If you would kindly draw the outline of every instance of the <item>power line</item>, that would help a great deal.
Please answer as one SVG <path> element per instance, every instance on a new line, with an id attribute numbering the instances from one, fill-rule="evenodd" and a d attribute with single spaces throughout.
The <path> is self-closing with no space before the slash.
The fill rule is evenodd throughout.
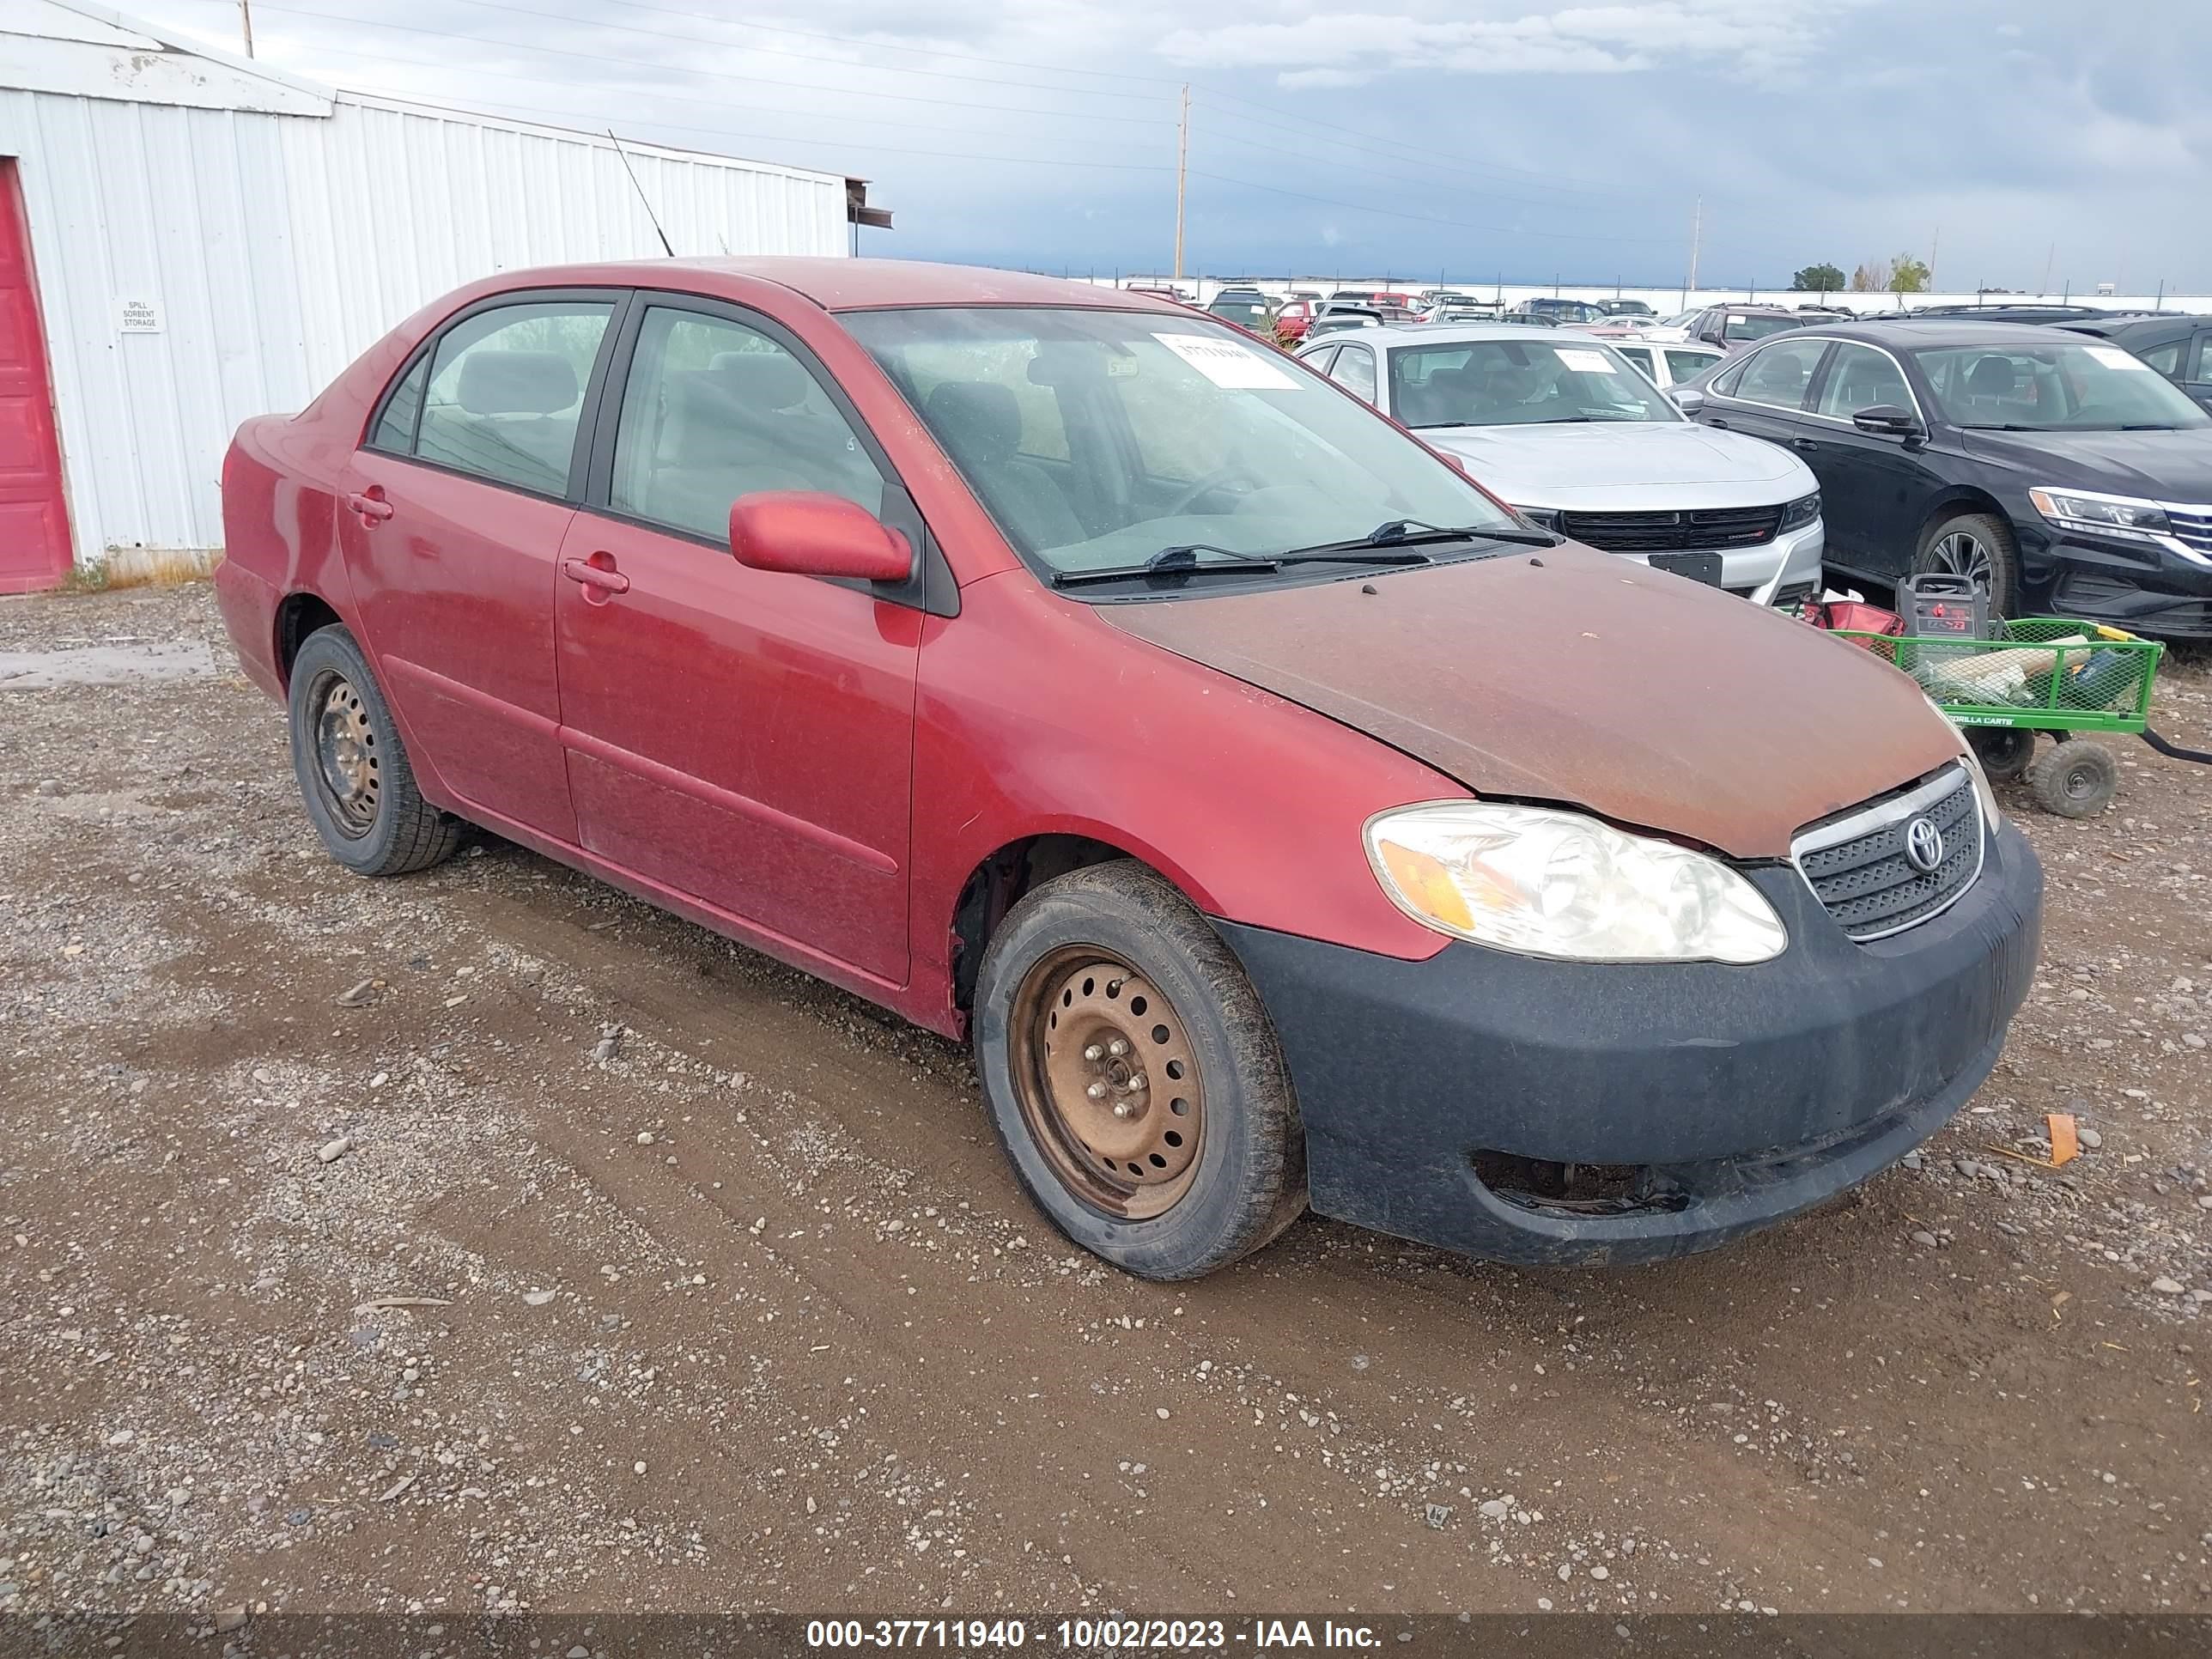
<path id="1" fill-rule="evenodd" d="M 714 137 L 761 139 L 787 144 L 855 150 L 989 162 L 1164 173 L 1173 170 L 1170 163 L 1120 163 L 1035 156 L 1022 156 L 916 149 L 906 145 L 847 143 L 842 141 L 797 138 L 788 135 L 750 132 L 665 121 L 653 116 L 631 115 L 631 126 Z M 492 112 L 507 111 L 560 118 L 546 124 L 585 134 L 586 130 L 571 125 L 579 113 L 574 110 L 492 100 L 468 99 L 459 103 L 432 102 L 418 94 L 403 94 L 357 86 L 349 90 L 388 101 L 435 111 L 469 113 L 472 106 Z"/>
<path id="2" fill-rule="evenodd" d="M 802 110 L 754 106 L 748 113 L 787 116 L 803 120 L 832 120 L 848 125 L 881 126 L 908 131 L 975 136 L 975 125 L 955 125 L 849 114 L 842 111 Z M 472 65 L 466 66 L 466 74 L 517 82 L 526 86 L 587 91 L 604 96 L 621 96 L 622 88 L 577 88 L 544 79 L 544 76 Z M 370 52 L 349 46 L 341 49 L 344 58 L 450 71 L 457 66 L 429 59 Z M 654 94 L 654 104 L 677 104 L 726 112 L 732 108 L 728 101 L 662 92 Z M 744 132 L 721 127 L 692 127 L 690 131 L 794 143 L 814 143 L 827 142 L 775 133 Z M 547 110 L 547 106 L 518 104 L 510 107 L 539 110 L 566 116 L 574 113 L 573 106 Z M 497 101 L 455 94 L 463 102 L 491 103 L 497 107 Z M 376 94 L 422 102 L 421 94 Z M 890 148 L 854 144 L 852 148 Z M 1126 118 L 1099 118 L 1118 121 Z"/>
<path id="3" fill-rule="evenodd" d="M 1535 230 L 1524 228 L 1479 224 L 1317 196 L 1192 168 L 1193 175 L 1226 184 L 1342 209 L 1495 234 L 1512 236 L 1534 236 L 1547 239 L 1616 243 L 1654 244 L 1671 239 L 1605 235 Z"/>
<path id="4" fill-rule="evenodd" d="M 1340 143 L 1337 146 L 1373 154 L 1397 165 L 1421 165 L 1478 179 L 1489 172 L 1504 171 L 1522 172 L 1527 170 L 1464 167 L 1437 161 L 1428 149 L 1406 141 L 1382 139 L 1382 143 L 1400 146 L 1413 153 L 1403 156 L 1370 143 Z M 1297 126 L 1261 118 L 1214 105 L 1209 106 L 1227 118 L 1304 137 L 1312 137 L 1312 129 L 1348 133 L 1352 131 L 1314 120 Z M 1534 175 L 1559 190 L 1620 199 L 1623 194 L 1620 191 L 1576 185 L 1571 183 L 1554 181 L 1547 175 Z"/>
<path id="5" fill-rule="evenodd" d="M 1332 167 L 1372 174 L 1372 168 L 1362 163 L 1308 154 L 1238 134 L 1215 130 L 1206 135 L 1214 141 L 1230 143 L 1285 156 L 1312 165 Z M 1486 191 L 1481 199 L 1492 200 L 1586 213 L 1608 210 L 1595 205 Z M 1439 167 L 1438 170 L 1455 173 L 1486 185 L 1491 182 L 1462 170 Z"/>
<path id="6" fill-rule="evenodd" d="M 599 64 L 622 64 L 665 75 L 676 74 L 720 82 L 737 81 L 770 86 L 787 86 L 857 97 L 871 97 L 951 107 L 1045 117 L 1055 120 L 1075 118 L 1150 126 L 1159 124 L 1151 118 L 980 103 L 971 99 L 937 98 L 848 86 L 689 68 L 680 65 L 602 52 L 574 51 L 495 37 L 474 35 L 274 3 L 263 0 L 262 10 L 432 38 L 460 41 L 477 47 L 527 51 Z"/>
<path id="7" fill-rule="evenodd" d="M 1109 98 L 1143 102 L 1165 102 L 1158 94 L 1073 88 L 1034 88 L 1021 82 L 933 69 L 868 64 L 821 54 L 794 52 L 786 48 L 750 45 L 722 38 L 624 24 L 618 25 L 599 19 L 549 12 L 495 0 L 462 0 L 463 3 L 546 21 L 556 21 L 573 26 L 617 29 L 623 34 L 648 35 L 691 45 L 705 44 L 730 49 L 822 63 L 878 73 L 917 75 L 1028 90 L 1048 90 L 1069 95 Z M 636 4 L 633 9 L 709 21 L 704 14 L 675 11 L 669 8 Z"/>

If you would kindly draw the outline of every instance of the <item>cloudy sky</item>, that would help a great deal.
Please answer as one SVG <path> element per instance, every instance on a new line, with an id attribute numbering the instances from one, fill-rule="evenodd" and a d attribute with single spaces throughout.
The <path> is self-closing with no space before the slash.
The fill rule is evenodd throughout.
<path id="1" fill-rule="evenodd" d="M 252 0 L 261 55 L 322 80 L 866 176 L 899 228 L 864 234 L 864 252 L 1083 270 L 1164 270 L 1172 258 L 1178 100 L 1190 90 L 1187 266 L 1192 270 L 1680 283 L 1699 197 L 1705 283 L 1779 286 L 1802 264 L 1933 254 L 1942 289 L 2062 287 L 2212 293 L 2212 0 L 1627 0 L 1603 5 L 1535 0 L 1372 0 L 1369 9 L 1283 0 L 1202 8 L 1146 0 L 778 0 L 744 8 L 704 0 Z M 235 0 L 122 0 L 135 15 L 235 46 Z"/>

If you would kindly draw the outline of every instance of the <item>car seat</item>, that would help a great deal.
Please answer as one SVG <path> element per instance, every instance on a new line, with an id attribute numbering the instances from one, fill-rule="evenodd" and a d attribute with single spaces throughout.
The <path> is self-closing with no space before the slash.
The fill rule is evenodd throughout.
<path id="1" fill-rule="evenodd" d="M 461 356 L 454 404 L 426 408 L 416 451 L 421 459 L 554 494 L 566 489 L 574 442 L 580 391 L 574 368 L 566 355 L 555 351 L 479 348 Z"/>
<path id="2" fill-rule="evenodd" d="M 1029 550 L 1067 546 L 1089 538 L 1061 489 L 1044 469 L 1017 453 L 1021 431 L 1020 409 L 1011 388 L 990 382 L 955 380 L 940 383 L 927 397 L 923 410 L 930 428 L 1004 530 Z"/>

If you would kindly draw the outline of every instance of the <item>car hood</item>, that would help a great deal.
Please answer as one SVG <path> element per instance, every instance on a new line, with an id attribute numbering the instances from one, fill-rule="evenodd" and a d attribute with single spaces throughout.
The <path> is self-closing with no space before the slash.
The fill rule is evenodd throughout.
<path id="1" fill-rule="evenodd" d="M 1097 607 L 1096 615 L 1123 630 L 1373 736 L 1483 795 L 1563 803 L 1747 859 L 1784 860 L 1798 828 L 1929 773 L 1960 752 L 1956 736 L 1910 678 L 1866 652 L 1792 619 L 1694 582 L 1567 544 L 1553 549 L 1319 583 Z"/>
<path id="2" fill-rule="evenodd" d="M 1418 430 L 1422 439 L 1466 460 L 1469 471 L 1485 487 L 1516 506 L 1604 511 L 1765 506 L 1811 493 L 1817 486 L 1808 469 L 1786 449 L 1765 441 L 1681 420 L 1580 424 L 1428 427 Z"/>
<path id="3" fill-rule="evenodd" d="M 2212 428 L 2142 432 L 2015 433 L 1975 429 L 1962 433 L 1967 447 L 1977 458 L 2021 474 L 2023 484 L 2045 483 L 2185 503 L 2212 502 Z"/>

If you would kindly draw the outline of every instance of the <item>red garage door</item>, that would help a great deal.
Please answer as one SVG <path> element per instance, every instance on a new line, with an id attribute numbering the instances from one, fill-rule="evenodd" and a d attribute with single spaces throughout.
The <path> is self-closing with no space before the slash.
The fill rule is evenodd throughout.
<path id="1" fill-rule="evenodd" d="M 68 574 L 71 562 L 52 396 L 16 163 L 0 158 L 0 594 L 56 586 Z"/>

